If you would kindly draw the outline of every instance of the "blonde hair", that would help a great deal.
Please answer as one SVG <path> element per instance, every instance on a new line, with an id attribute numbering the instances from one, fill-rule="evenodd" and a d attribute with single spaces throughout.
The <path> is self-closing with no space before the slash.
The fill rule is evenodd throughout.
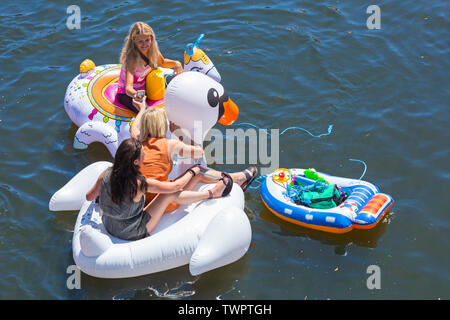
<path id="1" fill-rule="evenodd" d="M 168 128 L 167 125 L 167 119 L 164 110 L 159 108 L 149 108 L 143 113 L 140 124 L 140 140 L 143 141 L 149 138 L 162 138 L 166 136 Z"/>
<path id="2" fill-rule="evenodd" d="M 119 61 L 125 66 L 127 70 L 133 71 L 138 60 L 139 59 L 143 60 L 140 55 L 139 50 L 135 44 L 135 40 L 138 35 L 148 35 L 152 38 L 151 44 L 148 50 L 145 55 L 148 58 L 150 66 L 155 69 L 157 67 L 157 63 L 159 54 L 158 44 L 157 43 L 155 34 L 152 28 L 147 24 L 140 21 L 135 23 L 130 27 L 129 32 L 124 42 Z"/>

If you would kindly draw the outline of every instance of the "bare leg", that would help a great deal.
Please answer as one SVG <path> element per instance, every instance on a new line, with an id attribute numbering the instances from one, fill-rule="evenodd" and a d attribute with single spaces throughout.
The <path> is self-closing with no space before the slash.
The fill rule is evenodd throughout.
<path id="1" fill-rule="evenodd" d="M 146 227 L 149 235 L 159 222 L 165 210 L 171 201 L 175 202 L 179 204 L 189 204 L 210 198 L 210 192 L 206 191 L 195 191 L 186 190 L 168 194 L 159 194 L 149 203 L 145 209 L 146 212 L 150 214 L 151 218 Z M 222 193 L 225 188 L 225 184 L 220 180 L 211 190 L 213 197 L 219 197 Z"/>
<path id="2" fill-rule="evenodd" d="M 198 174 L 192 178 L 191 179 L 185 186 L 183 189 L 186 190 L 194 190 L 195 186 L 200 182 L 201 182 L 203 176 L 202 174 Z M 211 179 L 215 181 L 209 182 L 203 182 L 206 183 L 212 183 L 217 182 L 217 179 L 211 178 Z"/>
<path id="3" fill-rule="evenodd" d="M 206 173 L 204 174 L 199 173 L 191 179 L 184 189 L 187 190 L 193 190 L 196 185 L 200 182 L 205 184 L 217 182 L 218 179 L 222 178 L 221 173 L 222 172 L 211 169 L 206 170 L 206 169 L 201 167 L 201 172 Z M 236 184 L 241 185 L 246 181 L 246 177 L 244 171 L 248 171 L 250 174 L 249 170 L 245 170 L 240 172 L 228 173 Z M 213 177 L 218 177 L 216 178 Z"/>

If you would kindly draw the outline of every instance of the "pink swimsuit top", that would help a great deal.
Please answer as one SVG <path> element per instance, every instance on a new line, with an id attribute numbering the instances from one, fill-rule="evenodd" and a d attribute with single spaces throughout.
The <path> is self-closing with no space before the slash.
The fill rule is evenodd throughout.
<path id="1" fill-rule="evenodd" d="M 148 64 L 147 66 L 143 66 L 143 68 L 136 68 L 134 75 L 133 88 L 136 90 L 145 90 L 146 88 L 146 78 L 147 74 L 153 69 Z M 126 93 L 126 70 L 123 65 L 122 65 L 119 77 L 118 84 L 118 89 L 117 93 L 127 94 Z"/>

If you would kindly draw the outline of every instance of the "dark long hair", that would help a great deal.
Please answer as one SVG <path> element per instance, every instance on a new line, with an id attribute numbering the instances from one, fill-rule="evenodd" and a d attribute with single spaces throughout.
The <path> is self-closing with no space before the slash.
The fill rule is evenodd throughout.
<path id="1" fill-rule="evenodd" d="M 110 178 L 111 188 L 111 198 L 114 203 L 119 204 L 128 196 L 132 202 L 138 191 L 138 179 L 140 182 L 139 190 L 146 192 L 147 188 L 147 183 L 145 177 L 139 172 L 139 167 L 134 164 L 135 160 L 140 158 L 142 147 L 141 143 L 137 140 L 133 138 L 130 138 L 123 141 L 116 152 L 115 159 Z"/>

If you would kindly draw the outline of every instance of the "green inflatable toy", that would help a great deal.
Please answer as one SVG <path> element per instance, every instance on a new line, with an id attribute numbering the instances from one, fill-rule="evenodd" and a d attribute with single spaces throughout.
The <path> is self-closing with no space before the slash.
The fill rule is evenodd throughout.
<path id="1" fill-rule="evenodd" d="M 308 169 L 304 171 L 304 176 L 309 179 L 316 181 L 320 181 L 324 183 L 329 184 L 323 177 L 320 177 L 318 173 L 310 169 Z"/>

